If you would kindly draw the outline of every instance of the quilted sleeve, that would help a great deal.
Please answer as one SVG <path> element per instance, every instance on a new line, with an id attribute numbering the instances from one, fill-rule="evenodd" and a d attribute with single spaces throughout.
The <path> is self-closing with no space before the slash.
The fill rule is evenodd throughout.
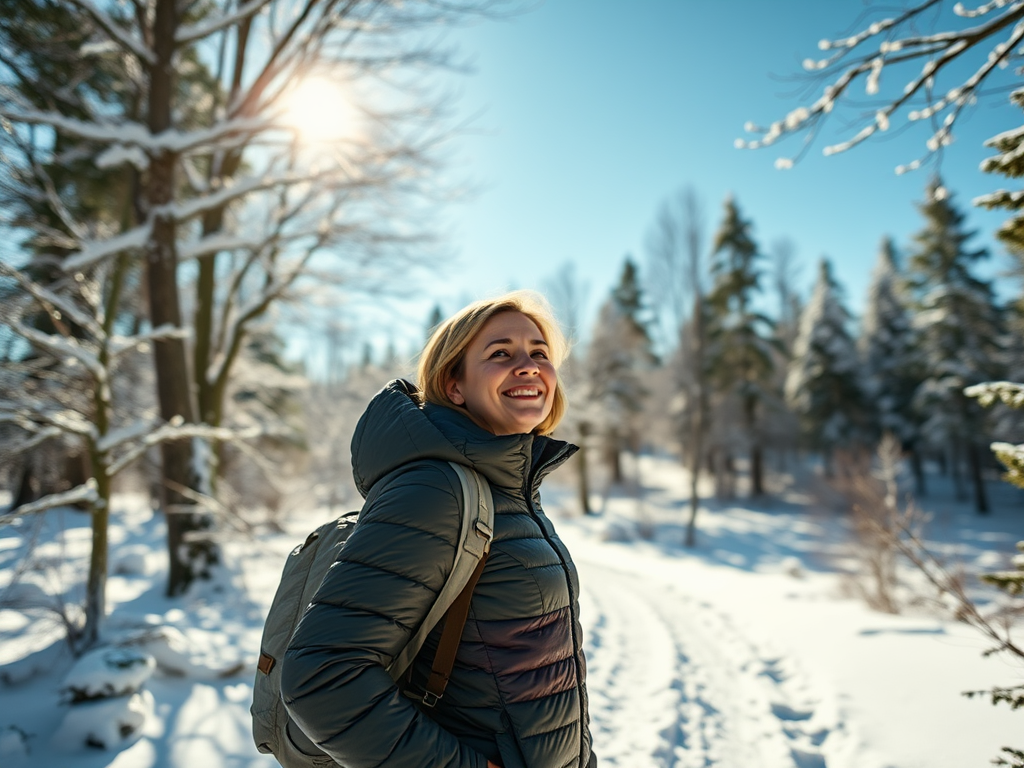
<path id="1" fill-rule="evenodd" d="M 363 511 L 359 521 L 298 625 L 282 664 L 282 698 L 292 718 L 317 745 L 340 764 L 350 768 L 417 768 L 427 765 L 443 768 L 486 768 L 485 756 L 466 746 L 417 709 L 413 702 L 401 693 L 386 671 L 387 664 L 401 651 L 432 606 L 452 567 L 461 519 L 461 488 L 456 490 L 439 462 L 418 462 L 381 481 L 384 485 Z"/>

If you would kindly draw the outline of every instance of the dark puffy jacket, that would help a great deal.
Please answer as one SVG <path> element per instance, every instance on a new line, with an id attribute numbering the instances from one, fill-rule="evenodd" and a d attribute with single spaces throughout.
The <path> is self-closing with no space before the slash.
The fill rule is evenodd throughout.
<path id="1" fill-rule="evenodd" d="M 539 505 L 539 486 L 542 478 L 576 451 L 572 445 L 546 437 L 492 435 L 455 410 L 429 404 L 421 408 L 410 398 L 411 384 L 393 382 L 372 400 L 353 436 L 353 473 L 358 488 L 367 499 L 356 527 L 301 620 L 281 667 L 283 698 L 294 720 L 322 750 L 347 768 L 484 768 L 487 759 L 507 768 L 593 768 L 578 601 L 578 579 L 571 557 Z M 495 503 L 495 532 L 488 561 L 473 595 L 470 612 L 447 692 L 432 710 L 401 693 L 385 670 L 427 613 L 451 569 L 461 513 L 461 486 L 448 461 L 470 465 L 489 480 Z M 440 625 L 432 632 L 412 669 L 409 691 L 422 691 L 440 635 Z"/>

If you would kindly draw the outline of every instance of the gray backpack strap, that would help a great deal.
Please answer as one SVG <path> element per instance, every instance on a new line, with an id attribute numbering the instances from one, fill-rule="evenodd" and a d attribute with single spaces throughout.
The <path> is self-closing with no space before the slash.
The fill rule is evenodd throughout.
<path id="1" fill-rule="evenodd" d="M 404 649 L 397 655 L 388 668 L 389 675 L 396 681 L 402 677 L 422 647 L 427 636 L 438 623 L 470 581 L 479 563 L 489 550 L 494 528 L 494 510 L 492 493 L 488 482 L 475 470 L 453 462 L 449 462 L 459 478 L 462 487 L 463 501 L 459 540 L 451 573 L 432 607 L 416 632 Z"/>

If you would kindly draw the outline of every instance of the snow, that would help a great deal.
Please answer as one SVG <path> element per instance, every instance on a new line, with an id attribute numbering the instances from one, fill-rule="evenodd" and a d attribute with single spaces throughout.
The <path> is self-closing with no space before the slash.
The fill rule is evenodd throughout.
<path id="1" fill-rule="evenodd" d="M 625 468 L 643 478 L 643 498 L 610 492 L 599 516 L 579 518 L 568 472 L 556 473 L 545 485 L 543 501 L 579 567 L 593 733 L 602 768 L 695 767 L 746 765 L 786 768 L 956 768 L 986 765 L 1003 745 L 1021 746 L 1021 714 L 960 696 L 961 691 L 1020 682 L 1022 673 L 998 657 L 983 658 L 983 639 L 933 609 L 909 605 L 904 616 L 875 613 L 849 595 L 854 566 L 844 517 L 794 488 L 792 477 L 775 475 L 771 499 L 756 506 L 742 500 L 703 499 L 696 549 L 682 549 L 687 476 L 672 456 L 647 456 Z M 297 510 L 283 521 L 286 533 L 225 541 L 226 564 L 214 581 L 177 600 L 163 596 L 166 568 L 163 521 L 143 496 L 115 496 L 111 522 L 112 568 L 103 648 L 73 664 L 42 614 L 0 608 L 0 646 L 6 663 L 17 653 L 46 660 L 0 688 L 0 762 L 6 768 L 36 765 L 87 768 L 275 767 L 274 759 L 257 753 L 251 741 L 249 707 L 262 624 L 288 551 L 328 515 L 324 509 Z M 1022 528 L 1020 491 L 992 483 L 993 514 L 982 519 L 954 502 L 942 478 L 931 477 L 924 507 L 934 517 L 926 534 L 945 555 L 956 554 L 966 570 L 1009 568 Z M 53 509 L 38 518 L 42 530 L 0 528 L 0 586 L 6 586 L 26 561 L 39 571 L 38 585 L 69 584 L 70 573 L 43 579 L 47 567 L 84 567 L 90 532 L 86 515 Z M 114 698 L 68 706 L 58 692 L 73 681 L 91 691 L 125 692 Z M 139 660 L 110 672 L 97 659 Z M 905 573 L 908 595 L 916 589 L 912 573 Z"/>
<path id="2" fill-rule="evenodd" d="M 72 701 L 80 701 L 125 696 L 137 692 L 151 675 L 156 665 L 154 658 L 135 649 L 117 647 L 101 647 L 80 657 L 64 679 L 61 692 Z"/>
<path id="3" fill-rule="evenodd" d="M 127 147 L 117 144 L 100 153 L 95 159 L 96 167 L 101 168 L 108 168 L 127 163 L 132 165 L 141 171 L 147 170 L 149 165 L 149 159 L 145 152 L 136 146 Z"/>
<path id="4" fill-rule="evenodd" d="M 81 502 L 95 503 L 98 499 L 95 481 L 90 478 L 87 482 L 68 491 L 50 494 L 34 502 L 22 505 L 16 511 L 0 515 L 0 524 L 6 524 L 17 518 L 32 515 L 52 508 L 64 506 Z"/>
<path id="5" fill-rule="evenodd" d="M 151 718 L 154 707 L 153 695 L 146 690 L 123 697 L 111 698 L 79 704 L 70 708 L 57 732 L 53 735 L 52 742 L 54 751 L 75 753 L 85 748 L 112 750 L 132 743 L 147 720 Z"/>
<path id="6" fill-rule="evenodd" d="M 64 261 L 65 271 L 72 272 L 83 269 L 107 258 L 125 251 L 141 249 L 147 242 L 151 233 L 151 225 L 147 223 L 115 236 L 109 238 L 83 242 L 79 251 Z"/>
<path id="7" fill-rule="evenodd" d="M 260 12 L 265 6 L 269 5 L 270 0 L 248 0 L 234 11 L 224 14 L 216 15 L 204 20 L 202 24 L 194 25 L 183 25 L 176 31 L 175 40 L 178 44 L 186 44 L 207 37 L 217 31 L 236 24 L 241 21 Z"/>
<path id="8" fill-rule="evenodd" d="M 91 0 L 72 0 L 72 2 L 88 11 L 114 41 L 146 63 L 156 65 L 156 57 L 153 51 L 140 39 L 126 30 Z"/>

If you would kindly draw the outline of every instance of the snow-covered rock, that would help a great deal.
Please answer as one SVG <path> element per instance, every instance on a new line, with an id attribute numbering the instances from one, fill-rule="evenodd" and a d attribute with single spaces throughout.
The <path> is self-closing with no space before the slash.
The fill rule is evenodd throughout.
<path id="1" fill-rule="evenodd" d="M 62 751 L 73 751 L 88 747 L 110 750 L 122 748 L 137 739 L 146 720 L 152 716 L 154 709 L 154 700 L 150 691 L 140 691 L 129 695 L 84 702 L 70 706 L 59 728 L 52 738 L 53 747 Z"/>
<path id="2" fill-rule="evenodd" d="M 605 525 L 601 528 L 599 537 L 602 541 L 609 542 L 629 543 L 641 539 L 637 524 L 632 521 L 621 518 L 611 518 L 606 520 Z"/>
<path id="3" fill-rule="evenodd" d="M 125 696 L 137 692 L 152 674 L 156 666 L 155 658 L 139 649 L 120 647 L 98 648 L 82 656 L 67 674 L 60 692 L 73 704 L 100 699 Z"/>
<path id="4" fill-rule="evenodd" d="M 146 576 L 153 572 L 150 563 L 152 551 L 141 544 L 131 547 L 127 547 L 119 554 L 114 562 L 113 573 L 128 576 Z"/>

